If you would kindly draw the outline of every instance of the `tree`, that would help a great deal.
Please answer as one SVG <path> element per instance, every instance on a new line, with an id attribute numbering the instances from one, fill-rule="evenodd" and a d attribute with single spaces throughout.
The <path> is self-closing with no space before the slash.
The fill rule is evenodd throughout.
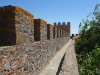
<path id="1" fill-rule="evenodd" d="M 93 18 L 91 20 L 87 19 L 86 20 L 82 19 L 84 20 L 80 23 L 79 28 L 80 29 L 79 32 L 79 36 L 80 36 L 77 40 L 76 38 L 75 44 L 76 42 L 75 46 L 77 55 L 78 63 L 78 64 L 80 75 L 100 75 L 100 4 L 97 4 L 95 7 L 94 12 L 88 15 L 87 18 L 89 17 Z"/>
<path id="2" fill-rule="evenodd" d="M 80 24 L 79 27 L 79 35 L 81 39 L 81 43 L 82 42 L 80 47 L 79 50 L 82 46 L 83 50 L 88 51 L 90 51 L 94 49 L 96 45 L 97 46 L 100 46 L 100 4 L 97 4 L 95 7 L 94 12 L 88 15 L 87 18 L 90 18 L 88 17 L 92 16 L 92 20 L 87 20 L 89 19 L 84 20 L 83 18 L 83 20 Z"/>

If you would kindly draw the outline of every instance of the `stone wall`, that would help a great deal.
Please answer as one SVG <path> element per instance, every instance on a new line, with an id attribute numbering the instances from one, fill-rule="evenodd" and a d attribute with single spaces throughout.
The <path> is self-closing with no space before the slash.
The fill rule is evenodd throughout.
<path id="1" fill-rule="evenodd" d="M 48 40 L 37 42 L 31 43 L 33 44 L 23 45 L 19 45 L 21 46 L 17 45 L 13 46 L 0 47 L 0 55 L 1 53 L 0 59 L 1 57 L 0 61 L 1 63 L 0 62 L 1 69 L 2 67 L 1 73 L 5 74 L 6 73 L 10 70 L 13 69 L 13 72 L 12 73 L 16 75 L 38 75 L 41 70 L 48 64 L 50 59 L 56 54 L 56 52 L 60 50 L 68 40 L 68 38 L 64 37 L 59 39 Z"/>
<path id="2" fill-rule="evenodd" d="M 60 23 L 62 22 L 58 22 L 58 24 L 56 23 L 54 23 L 54 27 L 55 26 L 62 29 L 66 31 L 68 33 L 65 35 L 70 36 L 70 25 L 71 27 L 70 22 L 67 22 L 67 24 L 64 22 Z"/>
<path id="3" fill-rule="evenodd" d="M 1 11 L 0 12 L 0 47 L 0 75 L 38 75 L 44 67 L 48 64 L 49 64 L 50 59 L 65 45 L 70 38 L 70 36 L 66 36 L 63 34 L 67 33 L 63 30 L 51 25 L 52 24 L 47 24 L 47 22 L 41 19 L 34 19 L 34 18 L 31 14 L 24 10 L 18 7 L 12 6 L 7 6 L 5 7 L 0 7 L 0 10 L 3 10 Z M 6 14 L 8 15 L 5 15 Z"/>
<path id="4" fill-rule="evenodd" d="M 30 43 L 34 42 L 34 28 L 33 24 L 34 26 L 34 22 L 33 20 L 34 18 L 31 14 L 24 10 L 18 7 L 10 6 L 6 6 L 4 7 L 0 7 L 0 46 L 10 45 L 14 45 L 19 44 L 17 45 L 21 44 Z"/>
<path id="5" fill-rule="evenodd" d="M 33 21 L 34 18 L 31 14 L 24 10 L 18 7 L 16 7 L 15 12 L 15 21 L 16 35 L 16 44 L 19 44 L 17 45 L 22 44 L 27 44 L 35 42 L 34 41 L 34 19 Z"/>
<path id="6" fill-rule="evenodd" d="M 53 39 L 53 28 L 54 28 L 51 24 L 47 24 L 47 38 L 48 40 Z"/>
<path id="7" fill-rule="evenodd" d="M 35 19 L 34 22 L 35 26 L 34 24 L 34 30 L 35 34 L 34 32 L 35 40 L 36 41 L 40 41 L 41 40 L 42 41 L 47 39 L 47 22 L 41 19 Z"/>

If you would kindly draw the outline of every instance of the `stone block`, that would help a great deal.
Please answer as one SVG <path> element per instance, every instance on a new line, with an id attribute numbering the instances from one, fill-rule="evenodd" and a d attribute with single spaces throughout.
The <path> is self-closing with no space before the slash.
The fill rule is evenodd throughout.
<path id="1" fill-rule="evenodd" d="M 16 45 L 30 43 L 34 42 L 34 20 L 33 20 L 34 18 L 31 14 L 24 10 L 18 7 L 14 6 L 3 6 L 5 7 L 0 7 L 0 11 L 1 9 L 0 14 L 0 46 L 7 46 Z"/>
<path id="2" fill-rule="evenodd" d="M 53 39 L 53 26 L 51 24 L 47 24 L 47 37 L 48 41 L 49 39 Z"/>
<path id="3" fill-rule="evenodd" d="M 57 37 L 57 27 L 55 25 L 53 28 L 53 38 L 56 39 Z"/>
<path id="4" fill-rule="evenodd" d="M 41 19 L 34 19 L 34 41 L 40 41 L 47 40 L 47 22 Z"/>

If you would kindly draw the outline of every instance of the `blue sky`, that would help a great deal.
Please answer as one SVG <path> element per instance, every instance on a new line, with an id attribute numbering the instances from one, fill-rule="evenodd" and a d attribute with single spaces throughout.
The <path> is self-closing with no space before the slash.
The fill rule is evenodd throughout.
<path id="1" fill-rule="evenodd" d="M 0 6 L 12 5 L 21 7 L 22 8 L 26 10 L 32 14 L 32 16 L 33 14 L 35 18 L 40 18 L 44 20 L 48 23 L 53 24 L 55 22 L 71 22 L 71 33 L 78 33 L 79 24 L 82 20 L 83 18 L 86 19 L 86 17 L 89 13 L 93 12 L 94 8 L 97 3 L 100 3 L 100 0 L 0 0 Z"/>

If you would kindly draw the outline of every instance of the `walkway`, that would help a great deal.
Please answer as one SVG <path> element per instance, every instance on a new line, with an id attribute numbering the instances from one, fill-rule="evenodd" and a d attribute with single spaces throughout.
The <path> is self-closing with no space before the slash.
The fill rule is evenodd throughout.
<path id="1" fill-rule="evenodd" d="M 58 53 L 54 56 L 55 57 L 51 59 L 53 60 L 51 60 L 49 65 L 39 74 L 41 75 L 79 75 L 78 72 L 77 62 L 75 53 L 74 48 L 74 41 L 70 40 Z M 59 65 L 61 61 L 61 60 L 65 53 L 66 53 L 64 61 L 62 65 L 61 69 L 58 74 L 56 74 L 58 70 Z"/>
<path id="2" fill-rule="evenodd" d="M 78 71 L 78 67 L 77 63 L 76 56 L 74 48 L 74 41 L 72 41 L 69 47 L 66 51 L 66 53 L 64 61 L 60 72 L 59 75 L 79 75 Z"/>

